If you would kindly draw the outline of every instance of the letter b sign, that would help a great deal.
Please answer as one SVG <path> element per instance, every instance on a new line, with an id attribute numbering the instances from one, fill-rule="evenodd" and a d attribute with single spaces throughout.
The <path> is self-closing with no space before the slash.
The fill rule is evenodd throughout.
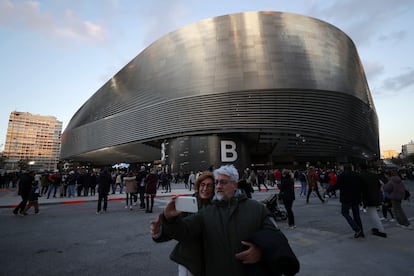
<path id="1" fill-rule="evenodd" d="M 237 160 L 238 156 L 236 150 L 236 144 L 234 141 L 226 140 L 222 140 L 221 143 L 221 161 L 224 162 L 233 162 Z"/>

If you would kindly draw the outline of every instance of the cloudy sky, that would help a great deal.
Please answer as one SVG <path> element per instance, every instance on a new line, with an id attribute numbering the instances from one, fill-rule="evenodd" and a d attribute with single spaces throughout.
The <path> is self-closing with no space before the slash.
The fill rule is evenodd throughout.
<path id="1" fill-rule="evenodd" d="M 63 123 L 64 129 L 80 106 L 125 65 L 158 38 L 185 25 L 207 18 L 246 11 L 279 11 L 295 13 L 314 17 L 335 25 L 351 37 L 357 48 L 363 63 L 379 118 L 381 150 L 401 150 L 401 145 L 409 143 L 414 137 L 414 33 L 412 29 L 414 19 L 414 0 L 330 0 L 220 0 L 80 0 L 49 0 L 27 1 L 0 0 L 0 96 L 0 152 L 4 147 L 9 116 L 13 110 L 54 116 Z"/>

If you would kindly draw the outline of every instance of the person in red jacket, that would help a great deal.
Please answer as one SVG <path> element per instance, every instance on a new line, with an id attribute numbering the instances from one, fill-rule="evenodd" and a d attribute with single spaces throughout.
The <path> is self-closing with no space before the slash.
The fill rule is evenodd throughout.
<path id="1" fill-rule="evenodd" d="M 337 197 L 336 192 L 332 187 L 336 184 L 337 180 L 337 175 L 334 170 L 335 169 L 331 169 L 328 175 L 329 179 L 328 184 L 327 194 L 329 197 L 333 196 Z"/>
<path id="2" fill-rule="evenodd" d="M 306 202 L 308 205 L 309 201 L 309 198 L 312 191 L 316 191 L 315 192 L 322 203 L 325 203 L 325 201 L 321 196 L 319 192 L 319 189 L 318 184 L 319 178 L 317 173 L 314 167 L 309 167 L 307 174 L 308 191 L 307 196 Z"/>
<path id="3" fill-rule="evenodd" d="M 273 173 L 274 180 L 276 185 L 280 183 L 282 176 L 282 175 L 279 169 L 275 169 Z"/>

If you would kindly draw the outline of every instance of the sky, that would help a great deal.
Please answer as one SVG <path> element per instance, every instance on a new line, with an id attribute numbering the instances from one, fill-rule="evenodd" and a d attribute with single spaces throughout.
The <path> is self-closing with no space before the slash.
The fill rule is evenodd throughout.
<path id="1" fill-rule="evenodd" d="M 329 0 L 208 0 L 40 0 L 36 1 L 0 0 L 0 152 L 4 149 L 10 112 L 16 111 L 55 116 L 63 125 L 63 131 L 75 113 L 98 89 L 149 45 L 164 35 L 186 25 L 205 19 L 227 14 L 251 11 L 279 11 L 306 15 L 328 22 L 345 32 L 355 43 L 363 65 L 379 119 L 380 149 L 401 151 L 401 145 L 411 142 L 414 138 L 414 33 L 412 29 L 414 22 L 414 0 Z"/>

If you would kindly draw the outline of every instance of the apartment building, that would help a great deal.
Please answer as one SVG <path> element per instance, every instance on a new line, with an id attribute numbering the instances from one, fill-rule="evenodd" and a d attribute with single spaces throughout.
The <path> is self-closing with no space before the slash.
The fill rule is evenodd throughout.
<path id="1" fill-rule="evenodd" d="M 55 170 L 59 161 L 60 151 L 62 126 L 62 122 L 57 120 L 55 116 L 48 116 L 23 112 L 15 111 L 10 114 L 5 146 L 3 155 L 5 158 L 5 170 L 18 170 L 23 167 L 24 168 L 38 170 Z"/>

